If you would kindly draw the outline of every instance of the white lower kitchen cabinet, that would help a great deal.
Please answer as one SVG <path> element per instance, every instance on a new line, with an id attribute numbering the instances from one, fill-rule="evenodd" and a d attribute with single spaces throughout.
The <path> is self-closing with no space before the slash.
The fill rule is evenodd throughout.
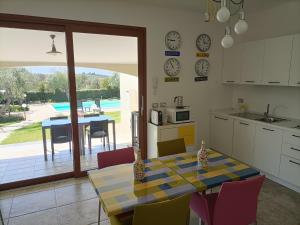
<path id="1" fill-rule="evenodd" d="M 210 141 L 210 147 L 225 154 L 230 156 L 232 155 L 233 139 L 233 119 L 225 116 L 216 115 L 212 114 L 214 115 L 211 115 L 211 126 Z"/>
<path id="2" fill-rule="evenodd" d="M 285 155 L 281 155 L 280 171 L 279 176 L 282 180 L 284 180 L 292 184 L 300 187 L 300 160 L 293 158 L 290 157 Z"/>
<path id="3" fill-rule="evenodd" d="M 248 121 L 240 120 L 234 120 L 234 125 L 233 146 L 233 151 L 232 156 L 237 159 L 248 164 L 253 165 L 254 149 L 255 129 L 255 124 Z"/>
<path id="4" fill-rule="evenodd" d="M 254 166 L 262 170 L 263 171 L 275 176 L 278 176 L 279 170 L 280 160 L 280 156 L 282 147 L 283 137 L 282 130 L 274 128 L 270 126 L 260 125 L 257 124 L 256 127 L 255 136 L 254 159 Z"/>
<path id="5" fill-rule="evenodd" d="M 187 122 L 189 123 L 172 124 L 168 124 L 160 126 L 155 125 L 151 123 L 148 123 L 148 153 L 147 157 L 149 158 L 153 158 L 158 157 L 157 146 L 157 142 L 172 140 L 180 138 L 184 138 L 184 141 L 186 146 L 186 150 L 189 151 L 195 150 L 196 146 L 196 123 L 194 122 Z"/>

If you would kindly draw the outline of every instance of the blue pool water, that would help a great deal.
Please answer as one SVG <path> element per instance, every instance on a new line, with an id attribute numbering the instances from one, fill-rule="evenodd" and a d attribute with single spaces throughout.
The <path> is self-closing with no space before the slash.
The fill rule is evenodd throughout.
<path id="1" fill-rule="evenodd" d="M 101 100 L 100 104 L 102 109 L 116 109 L 120 107 L 120 100 Z M 52 104 L 52 107 L 58 112 L 66 111 L 70 111 L 70 104 L 68 103 L 56 103 Z M 94 101 L 85 101 L 87 102 L 83 102 L 83 108 L 88 108 L 92 107 L 95 103 Z"/>

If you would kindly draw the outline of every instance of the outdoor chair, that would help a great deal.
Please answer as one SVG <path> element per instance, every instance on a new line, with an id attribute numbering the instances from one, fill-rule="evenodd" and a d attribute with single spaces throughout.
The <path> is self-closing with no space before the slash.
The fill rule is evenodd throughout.
<path id="1" fill-rule="evenodd" d="M 71 153 L 71 146 L 72 136 L 71 125 L 69 124 L 65 124 L 63 125 L 52 125 L 50 128 L 51 136 L 51 140 L 52 158 L 53 161 L 54 157 L 54 144 L 70 143 L 69 144 L 69 149 Z"/>
<path id="2" fill-rule="evenodd" d="M 88 144 L 90 152 L 91 154 L 92 149 L 91 147 L 93 138 L 99 138 L 103 139 L 103 147 L 105 147 L 105 138 L 107 139 L 107 143 L 109 151 L 110 151 L 109 135 L 108 126 L 108 120 L 105 120 L 101 121 L 91 121 L 89 127 L 87 128 Z"/>
<path id="3" fill-rule="evenodd" d="M 96 112 L 100 113 L 102 116 L 104 113 L 104 111 L 102 111 L 101 106 L 101 100 L 99 99 L 95 99 L 95 104 L 97 107 L 98 108 L 94 108 L 93 111 Z"/>
<path id="4" fill-rule="evenodd" d="M 168 140 L 170 141 L 157 142 L 158 154 L 159 157 L 175 154 L 183 153 L 187 151 L 186 150 L 185 143 L 183 138 L 179 138 L 181 139 Z"/>

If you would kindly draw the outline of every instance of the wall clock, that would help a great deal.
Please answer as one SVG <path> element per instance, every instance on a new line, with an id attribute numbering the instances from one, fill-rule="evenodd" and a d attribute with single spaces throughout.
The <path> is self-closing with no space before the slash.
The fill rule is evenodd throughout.
<path id="1" fill-rule="evenodd" d="M 180 32 L 175 31 L 171 31 L 167 33 L 165 37 L 165 44 L 168 49 L 173 50 L 178 50 L 180 48 L 181 44 L 181 37 L 179 33 Z"/>
<path id="2" fill-rule="evenodd" d="M 209 49 L 211 45 L 211 39 L 209 35 L 205 34 L 201 34 L 197 37 L 196 42 L 196 47 L 197 47 L 199 51 L 203 52 L 207 52 Z"/>
<path id="3" fill-rule="evenodd" d="M 177 76 L 179 74 L 181 67 L 179 60 L 175 58 L 170 58 L 168 59 L 167 59 L 164 65 L 164 69 L 165 73 L 169 76 Z"/>
<path id="4" fill-rule="evenodd" d="M 199 59 L 195 64 L 195 71 L 198 76 L 207 76 L 208 74 L 210 64 L 209 64 L 208 60 L 204 59 Z"/>

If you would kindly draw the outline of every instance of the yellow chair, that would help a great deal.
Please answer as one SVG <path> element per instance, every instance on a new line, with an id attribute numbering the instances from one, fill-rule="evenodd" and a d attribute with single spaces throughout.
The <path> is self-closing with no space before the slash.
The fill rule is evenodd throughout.
<path id="1" fill-rule="evenodd" d="M 118 216 L 114 216 L 110 217 L 111 225 L 188 225 L 189 223 L 190 210 L 189 205 L 191 195 L 185 195 L 173 199 L 160 202 L 156 203 L 146 204 L 138 206 L 135 208 L 133 217 L 127 217 L 119 218 Z"/>
<path id="2" fill-rule="evenodd" d="M 159 157 L 175 154 L 183 153 L 187 151 L 186 150 L 185 143 L 183 138 L 179 138 L 181 139 L 177 139 L 168 141 L 161 142 L 157 142 L 158 154 Z"/>

